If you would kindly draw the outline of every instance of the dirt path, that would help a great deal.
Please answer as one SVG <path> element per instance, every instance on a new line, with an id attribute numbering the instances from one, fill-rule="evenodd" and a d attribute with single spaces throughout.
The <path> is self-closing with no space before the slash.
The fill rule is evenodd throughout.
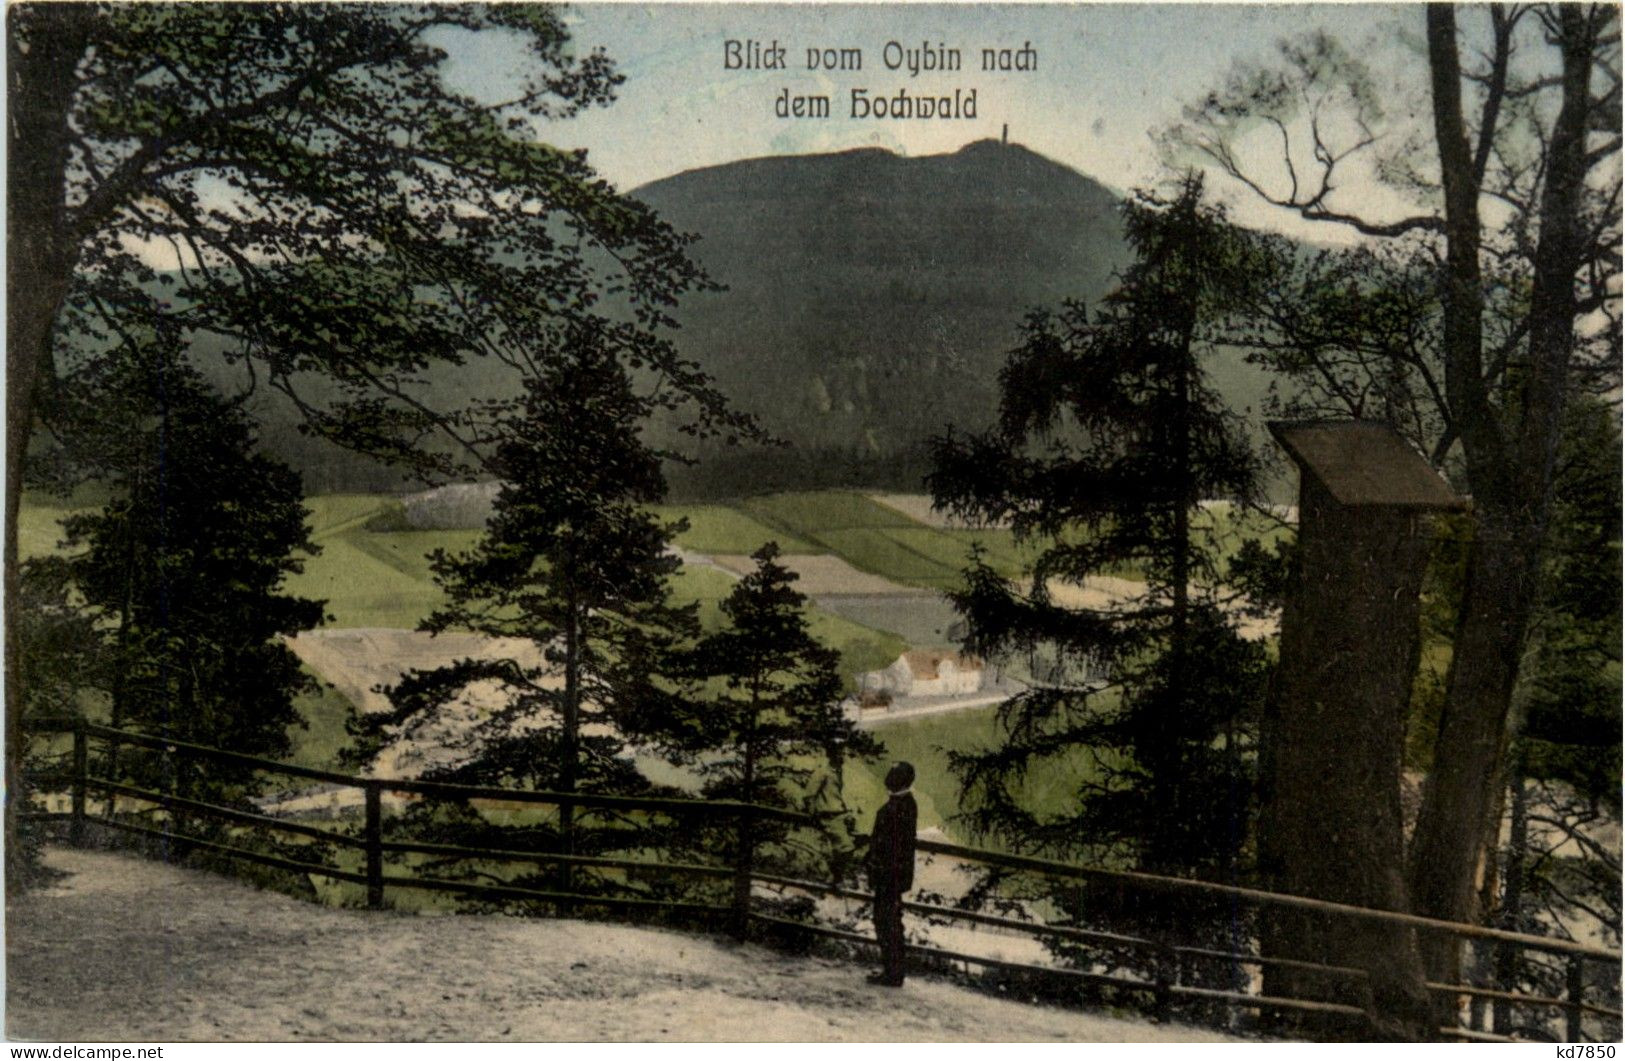
<path id="1" fill-rule="evenodd" d="M 574 921 L 462 916 L 439 918 L 319 907 L 208 874 L 114 854 L 55 850 L 48 863 L 69 875 L 57 886 L 8 902 L 6 1029 L 11 1039 L 161 1041 L 315 1040 L 324 1041 L 860 1041 L 873 1040 L 1123 1041 L 1222 1040 L 1217 1033 L 999 1000 L 940 981 L 915 979 L 899 992 L 869 988 L 862 967 L 828 960 L 799 958 L 697 935 Z"/>

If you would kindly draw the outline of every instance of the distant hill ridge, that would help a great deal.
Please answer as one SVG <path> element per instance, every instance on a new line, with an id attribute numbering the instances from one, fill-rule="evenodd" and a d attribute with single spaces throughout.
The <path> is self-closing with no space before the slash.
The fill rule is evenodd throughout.
<path id="1" fill-rule="evenodd" d="M 748 159 L 683 172 L 630 191 L 679 230 L 699 235 L 692 253 L 727 290 L 689 295 L 679 308 L 678 347 L 713 375 L 724 392 L 791 447 L 703 450 L 698 467 L 673 469 L 673 484 L 680 497 L 836 486 L 917 490 L 926 465 L 923 441 L 953 425 L 974 430 L 989 423 L 996 409 L 998 372 L 1028 310 L 1078 297 L 1093 305 L 1127 261 L 1117 196 L 1097 181 L 1017 144 L 981 139 L 949 154 L 908 158 L 880 148 Z M 265 409 L 267 445 L 302 467 L 312 490 L 401 488 L 399 475 L 294 435 L 288 414 Z M 507 392 L 499 366 L 476 363 L 437 369 L 433 385 L 449 394 Z M 1234 402 L 1253 402 L 1262 388 L 1254 372 L 1228 368 L 1217 384 Z M 667 424 L 652 432 L 663 442 L 677 437 Z"/>
<path id="2" fill-rule="evenodd" d="M 980 426 L 994 411 L 997 372 L 1027 310 L 1071 297 L 1097 298 L 1125 259 L 1116 197 L 1096 181 L 1020 146 L 983 139 L 945 156 L 904 157 L 876 147 L 828 154 L 757 158 L 692 170 L 632 191 L 677 228 L 701 235 L 693 254 L 728 291 L 691 296 L 679 310 L 681 348 L 707 368 L 736 402 L 761 416 L 768 429 L 803 448 L 840 451 L 884 465 L 918 451 L 918 442 L 952 424 Z"/>

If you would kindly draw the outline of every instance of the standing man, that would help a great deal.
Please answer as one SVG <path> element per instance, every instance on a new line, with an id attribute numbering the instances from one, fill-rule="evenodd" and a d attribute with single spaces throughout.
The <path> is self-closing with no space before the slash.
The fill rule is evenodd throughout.
<path id="1" fill-rule="evenodd" d="M 891 797 L 876 813 L 866 864 L 870 887 L 874 897 L 873 920 L 882 955 L 883 971 L 868 978 L 870 982 L 895 987 L 903 985 L 905 960 L 902 897 L 913 885 L 917 806 L 911 791 L 916 769 L 908 762 L 899 762 L 890 769 L 884 781 Z"/>

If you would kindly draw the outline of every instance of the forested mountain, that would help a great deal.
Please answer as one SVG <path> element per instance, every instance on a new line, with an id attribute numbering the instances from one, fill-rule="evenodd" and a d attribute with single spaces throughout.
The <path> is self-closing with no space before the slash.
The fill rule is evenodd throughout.
<path id="1" fill-rule="evenodd" d="M 983 427 L 994 412 L 999 371 L 1026 311 L 1071 297 L 1094 303 L 1126 260 L 1116 195 L 1090 178 L 1018 145 L 984 139 L 950 154 L 910 158 L 879 149 L 753 159 L 688 171 L 632 191 L 676 228 L 699 236 L 691 251 L 724 290 L 691 295 L 679 308 L 678 348 L 715 376 L 722 390 L 789 447 L 706 448 L 699 467 L 675 470 L 674 487 L 685 494 L 839 485 L 917 488 L 925 466 L 921 441 L 949 426 Z M 314 490 L 389 488 L 400 476 L 367 468 L 324 445 L 275 427 L 265 433 L 272 446 L 303 469 Z M 439 374 L 430 384 L 444 403 L 455 393 L 501 393 L 498 367 L 476 363 Z M 1219 389 L 1237 405 L 1255 405 L 1263 384 L 1239 359 L 1225 366 Z M 267 398 L 266 415 L 286 422 Z"/>
<path id="2" fill-rule="evenodd" d="M 1079 173 L 1018 146 L 980 140 L 950 155 L 906 158 L 881 149 L 748 160 L 679 174 L 633 192 L 674 225 L 702 236 L 693 253 L 727 291 L 688 299 L 680 314 L 682 348 L 714 374 L 727 392 L 797 450 L 728 460 L 748 478 L 768 473 L 772 485 L 813 485 L 807 478 L 909 478 L 917 466 L 918 442 L 949 424 L 981 423 L 993 410 L 997 373 L 1023 314 L 1031 306 L 1102 294 L 1124 257 L 1115 195 Z"/>

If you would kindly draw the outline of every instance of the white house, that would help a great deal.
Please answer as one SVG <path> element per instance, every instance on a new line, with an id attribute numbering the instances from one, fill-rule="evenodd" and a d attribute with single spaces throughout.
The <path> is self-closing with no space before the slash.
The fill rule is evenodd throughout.
<path id="1" fill-rule="evenodd" d="M 973 695 L 983 688 L 985 669 L 981 660 L 946 650 L 909 650 L 884 670 L 869 672 L 861 676 L 859 683 L 862 692 L 871 696 L 886 693 L 894 697 L 932 697 Z"/>

